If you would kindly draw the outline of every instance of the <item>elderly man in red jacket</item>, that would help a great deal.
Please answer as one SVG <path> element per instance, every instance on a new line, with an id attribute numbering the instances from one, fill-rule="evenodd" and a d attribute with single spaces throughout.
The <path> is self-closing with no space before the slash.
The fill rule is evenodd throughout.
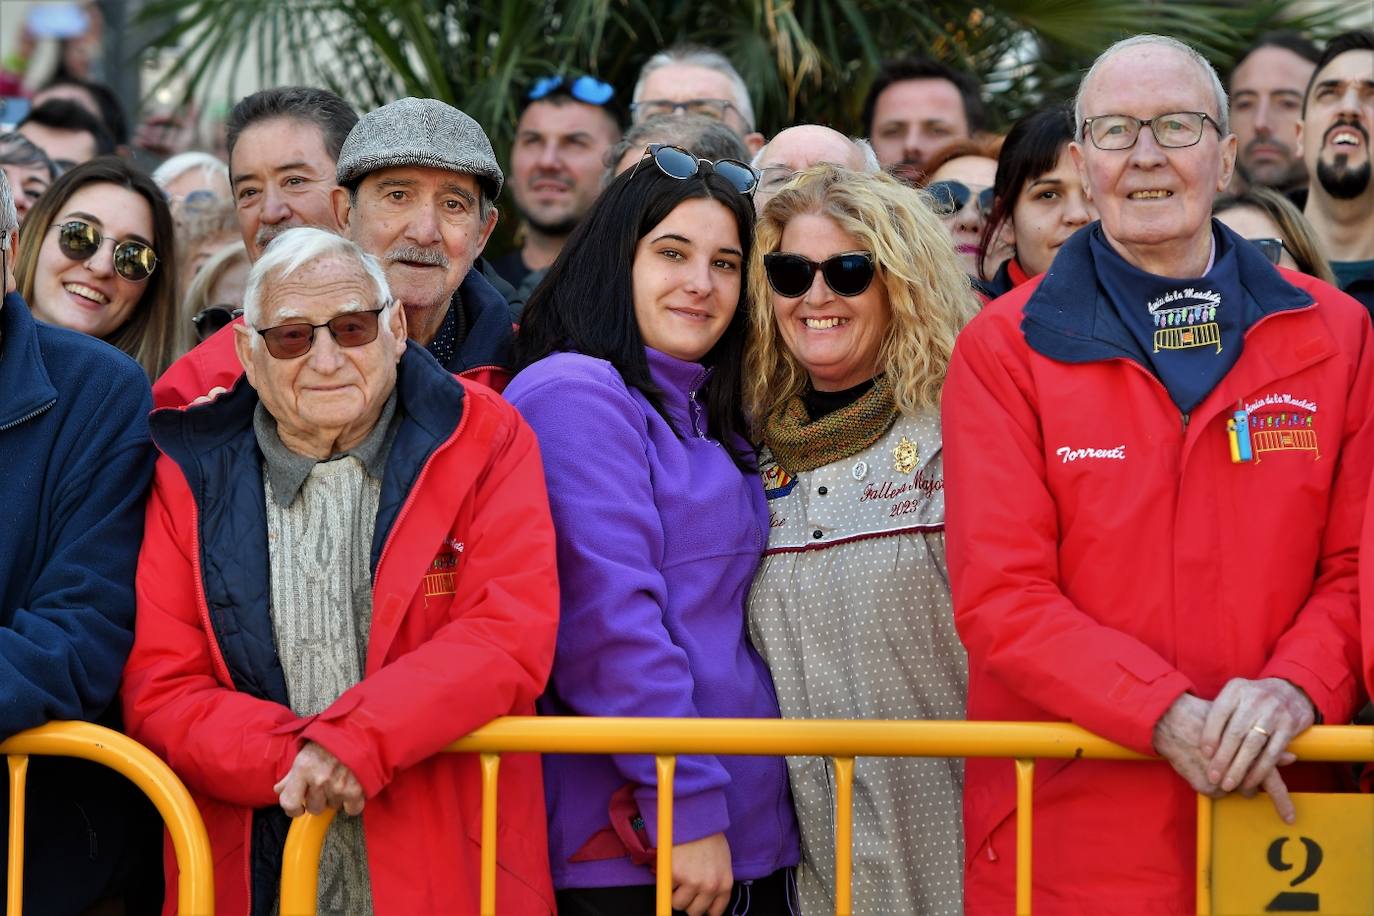
<path id="1" fill-rule="evenodd" d="M 1202 56 L 1175 40 L 1142 35 L 1117 44 L 1100 56 L 1079 87 L 1072 155 L 1101 218 L 1065 243 L 1046 275 L 990 304 L 959 338 L 943 395 L 949 553 L 956 622 L 970 654 L 969 717 L 996 720 L 1068 720 L 1141 752 L 1161 755 L 1162 763 L 1044 762 L 1036 769 L 1033 908 L 1039 913 L 1194 912 L 1195 794 L 1266 791 L 1285 820 L 1294 817 L 1288 786 L 1331 787 L 1332 769 L 1290 764 L 1287 743 L 1315 721 L 1347 722 L 1359 697 L 1356 547 L 1374 450 L 1374 333 L 1360 304 L 1312 277 L 1274 268 L 1254 247 L 1210 218 L 1212 198 L 1230 179 L 1236 152 L 1223 88 Z M 965 774 L 966 898 L 968 912 L 1008 912 L 1012 906 L 1015 863 L 1014 772 L 1005 760 L 970 760 Z"/>
<path id="2" fill-rule="evenodd" d="M 280 235 L 249 275 L 243 324 L 232 330 L 245 377 L 210 403 L 152 414 L 153 439 L 160 450 L 138 571 L 136 633 L 121 692 L 128 732 L 166 759 L 195 795 L 212 839 L 218 912 L 273 914 L 288 816 L 340 807 L 321 856 L 320 903 L 323 913 L 464 913 L 477 911 L 482 777 L 475 756 L 440 753 L 448 743 L 500 715 L 532 713 L 553 661 L 558 605 L 553 534 L 536 438 L 516 412 L 487 387 L 458 380 L 407 335 L 407 314 L 378 263 L 352 242 L 318 229 L 296 227 Z M 552 913 L 540 763 L 534 755 L 507 755 L 500 770 L 497 901 L 503 913 Z M 175 888 L 175 862 L 168 857 L 169 888 Z"/>

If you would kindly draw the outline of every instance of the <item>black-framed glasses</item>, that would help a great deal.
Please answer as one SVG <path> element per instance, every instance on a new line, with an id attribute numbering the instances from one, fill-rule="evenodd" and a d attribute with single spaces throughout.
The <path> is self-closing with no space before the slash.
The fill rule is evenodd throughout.
<path id="1" fill-rule="evenodd" d="M 812 286 L 815 274 L 819 269 L 828 287 L 836 294 L 845 297 L 859 296 L 868 288 L 875 274 L 874 259 L 872 253 L 860 251 L 837 254 L 819 263 L 797 254 L 774 252 L 764 256 L 765 271 L 770 287 L 783 298 L 795 298 L 804 295 Z"/>
<path id="2" fill-rule="evenodd" d="M 378 335 L 380 314 L 385 310 L 384 306 L 377 309 L 347 312 L 336 316 L 323 323 L 291 322 L 256 331 L 264 338 L 269 354 L 278 359 L 294 359 L 307 353 L 312 347 L 317 329 L 327 328 L 340 347 L 349 348 L 363 346 L 374 342 Z"/>
<path id="3" fill-rule="evenodd" d="M 1129 115 L 1111 114 L 1085 118 L 1084 132 L 1099 150 L 1124 150 L 1132 148 L 1137 142 L 1141 128 L 1148 125 L 1157 144 L 1163 148 L 1184 148 L 1197 144 L 1202 137 L 1204 124 L 1210 123 L 1220 136 L 1224 136 L 1220 125 L 1207 113 L 1186 111 L 1161 114 L 1149 119 L 1139 119 Z"/>
<path id="4" fill-rule="evenodd" d="M 615 90 L 612 85 L 589 75 L 580 76 L 570 80 L 562 75 L 544 76 L 534 82 L 526 95 L 527 101 L 540 101 L 565 86 L 569 96 L 578 101 L 597 106 L 604 106 L 614 98 Z"/>
<path id="5" fill-rule="evenodd" d="M 636 124 L 656 116 L 686 113 L 701 115 L 724 122 L 727 111 L 734 109 L 742 120 L 747 120 L 732 101 L 718 98 L 699 98 L 683 100 L 655 99 L 642 100 L 631 104 L 630 109 Z"/>
<path id="6" fill-rule="evenodd" d="M 1275 265 L 1279 264 L 1286 247 L 1282 239 L 1270 237 L 1268 238 L 1250 238 L 1246 240 L 1255 246 L 1266 257 L 1269 262 Z"/>
<path id="7" fill-rule="evenodd" d="M 731 159 L 725 159 L 713 161 L 699 158 L 682 148 L 666 144 L 652 144 L 647 147 L 645 156 L 636 164 L 635 173 L 646 160 L 651 159 L 662 173 L 676 179 L 685 180 L 698 175 L 704 165 L 726 180 L 743 194 L 752 196 L 758 184 L 758 176 L 754 169 L 742 161 Z"/>
<path id="8" fill-rule="evenodd" d="M 948 180 L 931 183 L 926 189 L 933 200 L 933 210 L 942 217 L 952 216 L 965 208 L 971 199 L 976 199 L 979 211 L 985 219 L 990 215 L 994 201 L 993 188 L 989 187 L 976 192 L 970 187 L 959 181 Z"/>
<path id="9" fill-rule="evenodd" d="M 236 318 L 243 314 L 243 308 L 226 305 L 212 305 L 198 311 L 191 319 L 195 327 L 198 340 L 204 340 L 232 322 Z"/>
<path id="10" fill-rule="evenodd" d="M 106 239 L 101 230 L 86 221 L 74 219 L 57 225 L 59 250 L 73 261 L 86 261 L 94 257 Z M 113 263 L 115 272 L 123 278 L 132 282 L 140 282 L 148 279 L 154 271 L 159 261 L 151 246 L 134 239 L 115 241 Z"/>

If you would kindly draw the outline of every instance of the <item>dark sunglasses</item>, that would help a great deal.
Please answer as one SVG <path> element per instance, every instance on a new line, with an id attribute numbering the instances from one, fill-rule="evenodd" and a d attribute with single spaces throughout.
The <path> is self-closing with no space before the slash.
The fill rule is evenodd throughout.
<path id="1" fill-rule="evenodd" d="M 125 279 L 135 283 L 146 280 L 154 271 L 159 261 L 151 246 L 137 240 L 127 239 L 115 243 L 113 263 L 115 272 Z M 106 239 L 98 228 L 82 220 L 71 220 L 57 226 L 59 250 L 67 257 L 76 261 L 86 261 L 94 257 Z"/>
<path id="2" fill-rule="evenodd" d="M 952 216 L 962 210 L 974 195 L 973 190 L 961 182 L 949 180 L 931 183 L 926 189 L 934 200 L 934 210 L 942 217 Z M 989 187 L 977 193 L 977 204 L 979 210 L 985 218 L 990 214 L 994 201 L 993 189 Z"/>
<path id="3" fill-rule="evenodd" d="M 1278 265 L 1286 246 L 1280 238 L 1270 238 L 1252 238 L 1247 240 L 1261 252 L 1271 264 Z"/>
<path id="4" fill-rule="evenodd" d="M 242 308 L 225 305 L 215 305 L 204 308 L 190 318 L 195 326 L 198 340 L 204 340 L 229 324 L 243 313 Z"/>
<path id="5" fill-rule="evenodd" d="M 525 96 L 528 101 L 540 101 L 565 86 L 567 94 L 577 101 L 598 106 L 606 105 L 614 96 L 615 91 L 612 85 L 589 75 L 585 75 L 569 80 L 560 75 L 542 77 L 535 81 Z"/>
<path id="6" fill-rule="evenodd" d="M 838 254 L 818 263 L 797 254 L 774 252 L 764 256 L 765 271 L 770 286 L 777 294 L 786 298 L 795 298 L 804 295 L 812 286 L 815 273 L 819 268 L 826 283 L 833 292 L 840 296 L 851 297 L 859 295 L 867 289 L 875 274 L 873 255 L 867 252 L 851 252 Z"/>
<path id="7" fill-rule="evenodd" d="M 370 310 L 349 312 L 336 316 L 323 324 L 312 324 L 305 322 L 288 323 L 256 331 L 263 337 L 270 355 L 278 359 L 293 359 L 304 355 L 312 348 L 316 330 L 327 327 L 339 347 L 349 348 L 363 346 L 374 342 L 378 335 L 380 314 L 386 307 Z"/>
<path id="8" fill-rule="evenodd" d="M 714 161 L 699 158 L 684 149 L 666 144 L 653 144 L 647 147 L 646 154 L 635 167 L 635 172 L 648 158 L 652 160 L 662 173 L 676 179 L 685 180 L 698 175 L 703 165 L 722 177 L 743 194 L 751 196 L 757 187 L 759 175 L 748 165 L 736 159 L 725 159 Z"/>

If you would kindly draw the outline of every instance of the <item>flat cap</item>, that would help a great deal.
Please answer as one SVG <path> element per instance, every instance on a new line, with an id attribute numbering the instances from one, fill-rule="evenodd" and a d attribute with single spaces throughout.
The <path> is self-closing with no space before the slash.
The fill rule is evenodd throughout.
<path id="1" fill-rule="evenodd" d="M 337 163 L 337 183 L 345 187 L 353 187 L 374 170 L 400 166 L 415 166 L 441 169 L 472 175 L 485 184 L 493 200 L 499 194 L 504 178 L 488 138 L 478 123 L 462 111 L 439 100 L 407 97 L 368 112 L 353 127 L 343 145 Z"/>

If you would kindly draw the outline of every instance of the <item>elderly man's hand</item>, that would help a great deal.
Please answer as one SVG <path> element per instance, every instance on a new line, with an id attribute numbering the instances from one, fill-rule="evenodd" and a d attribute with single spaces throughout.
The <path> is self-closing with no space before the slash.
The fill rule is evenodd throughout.
<path id="1" fill-rule="evenodd" d="M 296 817 L 308 810 L 312 815 L 321 813 L 327 808 L 342 808 L 348 815 L 357 815 L 363 810 L 365 799 L 363 788 L 351 771 L 326 749 L 313 742 L 307 742 L 297 754 L 289 771 L 273 789 L 278 793 L 281 806 L 288 816 Z"/>
<path id="2" fill-rule="evenodd" d="M 1152 742 L 1155 749 L 1195 791 L 1213 798 L 1221 797 L 1226 793 L 1208 779 L 1206 770 L 1208 759 L 1200 750 L 1202 732 L 1212 704 L 1186 692 L 1176 700 L 1154 726 Z"/>
<path id="3" fill-rule="evenodd" d="M 1237 678 L 1229 681 L 1213 702 L 1202 733 L 1201 750 L 1209 759 L 1207 774 L 1209 782 L 1227 792 L 1238 789 L 1248 796 L 1262 787 L 1272 796 L 1276 809 L 1286 822 L 1292 823 L 1296 813 L 1277 768 L 1296 759 L 1286 749 L 1290 739 L 1315 723 L 1315 711 L 1312 703 L 1302 691 L 1288 681 L 1278 678 L 1251 680 Z"/>

